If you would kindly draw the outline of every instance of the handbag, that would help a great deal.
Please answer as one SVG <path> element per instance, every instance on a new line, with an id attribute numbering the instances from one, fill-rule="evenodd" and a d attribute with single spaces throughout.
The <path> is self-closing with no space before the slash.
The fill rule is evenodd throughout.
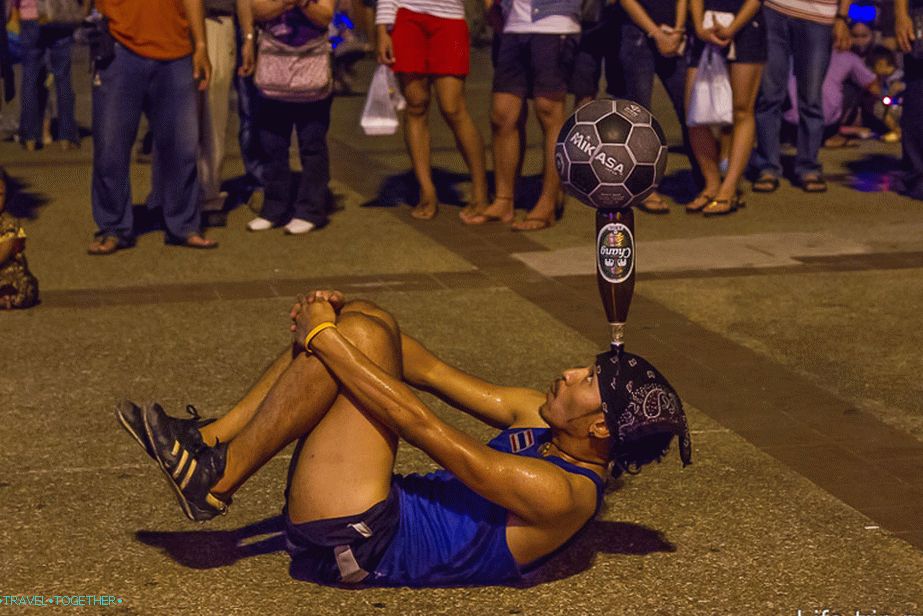
<path id="1" fill-rule="evenodd" d="M 293 47 L 283 43 L 264 30 L 259 36 L 257 63 L 254 79 L 255 84 L 261 93 L 268 98 L 289 102 L 310 102 L 326 98 L 332 94 L 333 80 L 330 53 L 330 43 L 325 36 L 319 36 L 298 47 Z"/>
<path id="2" fill-rule="evenodd" d="M 82 4 L 77 0 L 37 0 L 37 6 L 39 18 L 39 23 L 43 25 L 64 26 L 76 27 L 82 23 L 86 16 Z"/>
<path id="3" fill-rule="evenodd" d="M 719 49 L 715 45 L 707 44 L 702 54 L 692 87 L 687 114 L 687 126 L 714 125 L 731 125 L 733 121 L 733 97 L 728 74 L 727 64 Z"/>

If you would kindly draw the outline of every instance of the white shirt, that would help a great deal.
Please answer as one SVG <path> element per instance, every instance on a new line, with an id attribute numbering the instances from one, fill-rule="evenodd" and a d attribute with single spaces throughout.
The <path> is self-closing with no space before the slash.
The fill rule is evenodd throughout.
<path id="1" fill-rule="evenodd" d="M 380 25 L 393 25 L 398 8 L 403 8 L 415 12 L 448 19 L 465 19 L 464 0 L 378 0 L 376 8 L 376 15 L 375 24 Z"/>
<path id="2" fill-rule="evenodd" d="M 503 32 L 508 33 L 532 33 L 555 34 L 578 34 L 582 31 L 579 22 L 570 16 L 560 15 L 552 15 L 532 22 L 532 0 L 513 0 L 513 7 L 510 15 L 506 17 Z"/>

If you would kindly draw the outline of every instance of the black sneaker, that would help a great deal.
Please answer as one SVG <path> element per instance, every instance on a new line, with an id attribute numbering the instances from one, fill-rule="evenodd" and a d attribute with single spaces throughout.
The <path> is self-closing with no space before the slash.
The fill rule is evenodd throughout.
<path id="1" fill-rule="evenodd" d="M 156 460 L 154 452 L 146 437 L 141 408 L 131 401 L 123 400 L 117 403 L 116 416 L 120 424 L 139 444 L 152 459 Z M 186 410 L 192 419 L 176 419 L 180 424 L 190 447 L 197 448 L 202 441 L 199 429 L 215 421 L 215 418 L 202 419 L 194 405 L 186 405 Z"/>
<path id="2" fill-rule="evenodd" d="M 188 428 L 190 421 L 169 417 L 158 403 L 145 406 L 142 415 L 146 438 L 169 484 L 174 491 L 186 516 L 192 521 L 206 521 L 220 514 L 226 514 L 230 499 L 224 502 L 209 491 L 223 475 L 226 461 L 227 444 L 220 443 L 213 447 L 206 446 L 199 438 L 190 438 Z"/>

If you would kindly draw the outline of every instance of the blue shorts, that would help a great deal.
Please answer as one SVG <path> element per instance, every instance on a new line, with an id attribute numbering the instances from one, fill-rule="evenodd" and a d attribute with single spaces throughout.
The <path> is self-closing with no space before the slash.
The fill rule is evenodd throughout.
<path id="1" fill-rule="evenodd" d="M 387 498 L 360 514 L 296 524 L 284 512 L 287 548 L 292 557 L 291 570 L 293 577 L 325 584 L 359 584 L 373 571 L 395 536 L 400 523 L 400 499 L 396 489 L 391 489 Z"/>

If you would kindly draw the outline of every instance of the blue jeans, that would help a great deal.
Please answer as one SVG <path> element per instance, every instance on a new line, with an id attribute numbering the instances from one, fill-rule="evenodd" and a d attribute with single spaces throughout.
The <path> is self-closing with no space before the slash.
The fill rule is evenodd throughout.
<path id="1" fill-rule="evenodd" d="M 20 43 L 23 49 L 23 67 L 21 85 L 21 99 L 20 138 L 22 142 L 29 141 L 42 142 L 42 114 L 44 110 L 40 93 L 44 85 L 42 81 L 45 70 L 47 52 L 50 70 L 54 77 L 58 112 L 58 139 L 78 143 L 79 138 L 75 115 L 75 97 L 71 80 L 71 53 L 73 44 L 72 29 L 49 26 L 40 26 L 37 20 L 26 20 L 21 22 Z"/>
<path id="2" fill-rule="evenodd" d="M 751 162 L 756 171 L 782 175 L 780 137 L 783 105 L 787 97 L 787 86 L 790 72 L 793 68 L 797 86 L 799 118 L 796 144 L 795 175 L 800 178 L 809 173 L 820 173 L 822 168 L 817 156 L 823 141 L 824 125 L 822 102 L 822 87 L 830 59 L 833 40 L 833 28 L 829 26 L 784 15 L 768 7 L 763 7 L 768 43 L 768 60 L 763 73 L 761 86 L 755 108 L 757 143 Z"/>
<path id="3" fill-rule="evenodd" d="M 116 43 L 115 57 L 106 68 L 99 70 L 93 89 L 93 134 L 94 144 L 92 194 L 93 217 L 98 227 L 97 237 L 115 236 L 124 244 L 131 245 L 134 236 L 129 171 L 132 146 L 135 140 L 142 111 L 146 113 L 153 136 L 155 154 L 152 167 L 153 206 L 162 208 L 168 240 L 182 241 L 201 231 L 196 167 L 198 140 L 197 89 L 194 81 L 191 56 L 169 61 L 153 60 L 138 55 Z"/>
<path id="4" fill-rule="evenodd" d="M 319 101 L 298 103 L 287 102 L 264 98 L 260 100 L 256 123 L 261 147 L 265 155 L 262 178 L 265 191 L 264 204 L 260 216 L 277 224 L 283 224 L 294 218 L 309 221 L 320 227 L 327 223 L 330 170 L 327 140 L 327 132 L 329 128 L 332 96 Z M 291 194 L 291 172 L 289 162 L 289 151 L 293 126 L 297 134 L 302 173 L 294 200 Z"/>

